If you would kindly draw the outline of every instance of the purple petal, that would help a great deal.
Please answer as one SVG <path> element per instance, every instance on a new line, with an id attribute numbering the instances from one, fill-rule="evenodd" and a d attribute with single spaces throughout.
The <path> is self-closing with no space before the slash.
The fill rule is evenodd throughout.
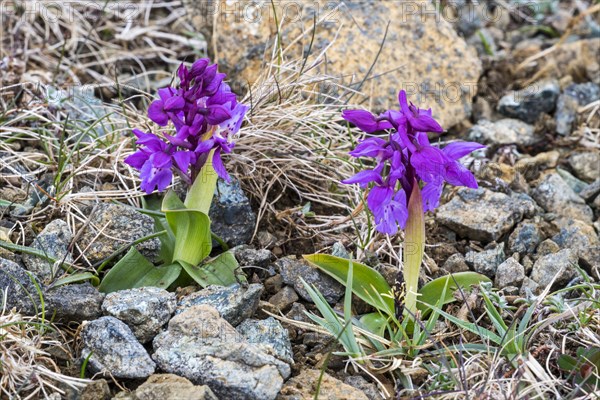
<path id="1" fill-rule="evenodd" d="M 429 116 L 425 114 L 419 113 L 419 117 L 413 117 L 409 116 L 408 118 L 410 124 L 414 130 L 424 132 L 443 132 L 443 129 L 436 120 Z"/>
<path id="2" fill-rule="evenodd" d="M 471 172 L 461 164 L 457 161 L 451 161 L 446 165 L 446 169 L 444 177 L 448 183 L 457 186 L 465 186 L 471 188 L 477 188 L 478 186 L 475 178 Z"/>
<path id="3" fill-rule="evenodd" d="M 172 157 L 180 171 L 184 172 L 182 173 L 187 173 L 191 161 L 192 155 L 194 153 L 187 151 L 177 151 L 175 152 L 174 152 Z"/>
<path id="4" fill-rule="evenodd" d="M 153 121 L 159 125 L 164 126 L 168 124 L 169 119 L 168 115 L 164 112 L 163 107 L 163 100 L 154 100 L 150 105 L 148 109 L 148 117 Z"/>
<path id="5" fill-rule="evenodd" d="M 170 87 L 166 87 L 164 88 L 158 89 L 158 94 L 160 98 L 163 102 L 167 100 L 173 96 L 172 88 Z"/>
<path id="6" fill-rule="evenodd" d="M 185 99 L 182 97 L 176 95 L 164 101 L 164 107 L 163 107 L 165 111 L 174 112 L 179 111 L 184 108 L 185 103 Z"/>
<path id="7" fill-rule="evenodd" d="M 199 76 L 204 73 L 205 70 L 211 61 L 207 58 L 203 58 L 198 60 L 193 63 L 190 72 L 191 77 L 195 77 Z"/>
<path id="8" fill-rule="evenodd" d="M 411 164 L 415 169 L 419 177 L 426 182 L 431 182 L 441 178 L 445 175 L 447 159 L 442 151 L 431 146 L 425 146 L 420 148 L 417 152 L 413 153 L 410 160 Z"/>
<path id="9" fill-rule="evenodd" d="M 145 151 L 139 150 L 129 156 L 123 161 L 127 164 L 138 170 L 140 170 L 144 164 L 149 158 L 149 155 L 144 152 Z"/>
<path id="10" fill-rule="evenodd" d="M 387 143 L 384 139 L 378 138 L 368 138 L 359 143 L 354 150 L 349 153 L 352 157 L 377 157 L 381 152 L 385 150 Z"/>
<path id="11" fill-rule="evenodd" d="M 214 105 L 208 108 L 209 112 L 206 118 L 209 124 L 213 125 L 217 125 L 231 118 L 230 112 L 223 106 L 218 105 Z"/>
<path id="12" fill-rule="evenodd" d="M 353 184 L 358 183 L 364 189 L 370 182 L 374 182 L 381 183 L 381 177 L 380 172 L 373 170 L 364 170 L 349 178 L 340 182 L 347 184 Z"/>
<path id="13" fill-rule="evenodd" d="M 153 167 L 156 168 L 169 168 L 172 164 L 171 160 L 171 156 L 163 152 L 158 152 L 153 154 L 150 158 L 152 162 Z"/>
<path id="14" fill-rule="evenodd" d="M 393 193 L 392 189 L 386 186 L 376 186 L 372 188 L 367 197 L 367 203 L 368 207 L 375 216 L 381 215 L 382 207 L 388 203 L 392 197 Z"/>
<path id="15" fill-rule="evenodd" d="M 221 158 L 221 153 L 218 149 L 214 154 L 213 156 L 212 163 L 213 168 L 219 177 L 227 182 L 230 182 L 230 177 L 226 170 Z"/>
<path id="16" fill-rule="evenodd" d="M 194 146 L 191 143 L 184 139 L 189 135 L 185 134 L 188 132 L 188 127 L 184 126 L 176 136 L 172 136 L 165 133 L 162 134 L 167 138 L 167 139 L 170 143 L 176 146 L 184 148 L 190 149 Z"/>
<path id="17" fill-rule="evenodd" d="M 374 115 L 369 112 L 365 110 L 345 110 L 342 115 L 344 119 L 353 124 L 363 131 L 367 133 L 372 133 L 374 132 L 392 128 L 392 124 L 388 121 L 382 120 L 378 120 Z"/>
<path id="18" fill-rule="evenodd" d="M 476 150 L 481 149 L 487 147 L 483 145 L 475 142 L 454 142 L 449 144 L 442 150 L 446 155 L 452 159 L 457 160 L 467 155 Z"/>
<path id="19" fill-rule="evenodd" d="M 408 117 L 409 113 L 410 115 L 411 113 L 407 99 L 406 91 L 402 89 L 399 93 L 398 97 L 400 108 L 403 114 Z"/>
<path id="20" fill-rule="evenodd" d="M 405 228 L 408 217 L 407 201 L 406 196 L 404 190 L 399 190 L 394 197 L 394 200 L 391 205 L 393 217 L 396 223 L 403 229 Z"/>
<path id="21" fill-rule="evenodd" d="M 202 142 L 200 142 L 194 151 L 195 153 L 200 154 L 208 152 L 213 148 L 215 144 L 215 140 L 211 138 Z"/>
<path id="22" fill-rule="evenodd" d="M 443 187 L 443 181 L 441 180 L 428 183 L 421 188 L 421 193 L 423 201 L 423 208 L 425 212 L 433 210 L 438 207 Z"/>
<path id="23" fill-rule="evenodd" d="M 386 207 L 387 208 L 383 211 L 383 215 L 378 219 L 376 227 L 377 231 L 378 231 L 384 234 L 391 235 L 395 235 L 398 231 L 398 227 L 390 209 Z"/>
<path id="24" fill-rule="evenodd" d="M 153 180 L 153 185 L 157 185 L 157 190 L 160 192 L 164 191 L 172 181 L 172 173 L 170 169 L 160 169 L 156 174 Z"/>

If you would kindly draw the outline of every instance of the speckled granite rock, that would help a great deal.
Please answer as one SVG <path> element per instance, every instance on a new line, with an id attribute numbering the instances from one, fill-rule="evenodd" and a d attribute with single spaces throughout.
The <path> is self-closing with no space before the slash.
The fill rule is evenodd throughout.
<path id="1" fill-rule="evenodd" d="M 432 107 L 436 118 L 447 129 L 467 118 L 471 114 L 472 101 L 482 69 L 481 63 L 476 53 L 456 32 L 449 22 L 431 13 L 431 5 L 422 0 L 402 0 L 387 2 L 377 0 L 345 1 L 342 7 L 337 8 L 338 2 L 319 0 L 307 2 L 284 0 L 273 3 L 282 24 L 279 33 L 286 47 L 304 31 L 306 38 L 295 43 L 286 50 L 286 55 L 296 60 L 303 57 L 313 29 L 315 9 L 324 21 L 317 26 L 312 50 L 312 54 L 318 54 L 331 45 L 327 53 L 326 63 L 318 67 L 329 75 L 342 78 L 340 84 L 353 86 L 362 81 L 381 50 L 370 79 L 363 89 L 372 98 L 374 109 L 398 108 L 398 89 L 406 89 L 415 103 Z M 214 59 L 234 79 L 233 88 L 242 91 L 257 80 L 263 62 L 270 59 L 276 34 L 271 2 L 267 0 L 215 0 L 200 2 L 185 0 L 184 4 L 193 23 L 205 36 Z M 234 11 L 229 18 L 222 16 L 213 21 L 214 9 Z M 381 49 L 387 22 L 391 21 L 386 41 Z M 233 18 L 244 14 L 250 4 L 249 18 Z M 408 12 L 402 3 L 409 7 L 415 7 L 417 12 Z M 214 39 L 218 51 L 214 52 L 210 45 Z"/>
<path id="2" fill-rule="evenodd" d="M 154 221 L 150 216 L 142 214 L 130 207 L 121 204 L 99 203 L 94 208 L 88 207 L 92 213 L 90 223 L 83 232 L 78 241 L 79 247 L 85 250 L 85 256 L 92 263 L 102 260 L 110 255 L 122 246 L 148 235 L 154 233 Z M 161 243 L 157 237 L 139 244 L 136 247 L 142 254 L 151 259 L 157 258 Z"/>
<path id="3" fill-rule="evenodd" d="M 32 248 L 42 251 L 48 256 L 60 261 L 72 262 L 72 256 L 68 253 L 68 248 L 73 236 L 66 222 L 62 220 L 58 219 L 48 223 L 31 244 Z M 61 272 L 60 266 L 38 257 L 31 255 L 23 255 L 23 261 L 28 270 L 35 273 L 42 281 L 51 281 L 53 277 Z"/>
<path id="4" fill-rule="evenodd" d="M 137 339 L 143 344 L 151 340 L 159 333 L 161 328 L 168 322 L 175 310 L 177 303 L 175 294 L 155 287 L 144 287 L 120 291 L 107 294 L 102 306 L 103 313 L 117 318 L 126 323 L 132 330 Z"/>
<path id="5" fill-rule="evenodd" d="M 236 326 L 244 320 L 252 316 L 257 309 L 261 295 L 264 289 L 261 284 L 252 284 L 245 288 L 237 284 L 227 287 L 213 285 L 184 297 L 178 302 L 177 313 L 180 313 L 193 306 L 204 305 L 209 305 L 215 308 L 224 319 L 234 326 Z"/>
<path id="6" fill-rule="evenodd" d="M 145 349 L 138 341 L 128 326 L 114 317 L 106 316 L 85 324 L 81 332 L 81 337 L 84 347 L 81 355 L 83 360 L 89 357 L 88 368 L 94 373 L 103 373 L 116 378 L 136 379 L 149 377 L 155 370 L 156 366 Z"/>
<path id="7" fill-rule="evenodd" d="M 227 321 L 220 317 L 216 309 L 207 305 L 189 307 L 170 320 L 167 331 L 160 334 L 154 339 L 153 346 L 155 351 L 153 357 L 162 370 L 182 376 L 197 384 L 207 384 L 220 399 L 271 400 L 275 399 L 283 384 L 284 379 L 288 378 L 291 372 L 289 365 L 266 353 L 256 345 L 248 343 Z"/>

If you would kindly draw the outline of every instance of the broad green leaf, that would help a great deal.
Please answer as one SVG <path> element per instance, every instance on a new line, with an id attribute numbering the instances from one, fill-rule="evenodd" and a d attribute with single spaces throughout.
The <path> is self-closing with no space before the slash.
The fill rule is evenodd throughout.
<path id="1" fill-rule="evenodd" d="M 70 274 L 53 282 L 52 286 L 57 287 L 69 284 L 80 282 L 89 281 L 94 286 L 99 286 L 100 281 L 98 276 L 90 272 L 83 272 L 77 273 Z"/>
<path id="2" fill-rule="evenodd" d="M 352 260 L 353 270 L 353 276 L 352 289 L 353 293 L 367 303 L 389 315 L 394 315 L 394 302 L 391 296 L 391 288 L 381 274 L 370 267 Z M 346 285 L 349 270 L 350 260 L 329 255 L 323 254 L 303 255 L 303 257 L 306 261 L 320 269 L 335 279 L 342 284 Z"/>
<path id="3" fill-rule="evenodd" d="M 382 337 L 385 335 L 386 328 L 388 323 L 388 320 L 383 314 L 376 312 L 372 313 L 369 313 L 362 316 L 359 321 L 366 329 L 375 334 Z"/>
<path id="4" fill-rule="evenodd" d="M 99 287 L 100 291 L 106 293 L 133 288 L 149 286 L 155 286 L 161 288 L 166 288 L 177 279 L 181 271 L 181 267 L 178 263 L 165 266 L 157 267 L 152 264 L 133 247 L 132 247 L 124 257 L 111 268 L 102 281 Z"/>
<path id="5" fill-rule="evenodd" d="M 422 311 L 427 310 L 428 307 L 438 304 L 445 287 L 447 286 L 449 290 L 446 290 L 443 300 L 442 305 L 444 305 L 455 301 L 453 294 L 458 288 L 459 285 L 463 290 L 468 289 L 471 285 L 475 285 L 481 282 L 492 282 L 489 278 L 483 275 L 473 272 L 460 272 L 438 278 L 428 283 L 422 287 L 420 291 L 419 302 L 417 306 Z"/>
<path id="6" fill-rule="evenodd" d="M 413 189 L 408 204 L 408 218 L 405 230 L 405 237 L 403 245 L 404 278 L 406 287 L 405 302 L 405 309 L 415 314 L 417 305 L 418 283 L 419 273 L 423 257 L 425 244 L 426 240 L 425 235 L 425 225 L 422 198 L 418 183 L 415 178 L 413 185 Z"/>
<path id="7" fill-rule="evenodd" d="M 578 360 L 571 356 L 569 355 L 563 354 L 558 357 L 558 358 L 557 362 L 559 367 L 564 370 L 567 371 L 572 372 L 570 371 L 575 371 L 578 364 Z"/>
<path id="8" fill-rule="evenodd" d="M 245 277 L 236 275 L 239 265 L 234 255 L 230 252 L 225 252 L 200 266 L 194 266 L 185 262 L 180 262 L 186 273 L 200 285 L 204 287 L 211 285 L 229 286 L 236 283 L 245 281 Z"/>
<path id="9" fill-rule="evenodd" d="M 166 216 L 166 220 L 175 236 L 175 245 L 173 253 L 173 261 L 180 261 L 193 266 L 197 266 L 201 262 L 209 255 L 212 249 L 212 241 L 210 229 L 210 218 L 204 213 L 196 210 L 186 209 L 185 206 L 173 191 L 168 191 L 163 200 L 162 209 Z"/>

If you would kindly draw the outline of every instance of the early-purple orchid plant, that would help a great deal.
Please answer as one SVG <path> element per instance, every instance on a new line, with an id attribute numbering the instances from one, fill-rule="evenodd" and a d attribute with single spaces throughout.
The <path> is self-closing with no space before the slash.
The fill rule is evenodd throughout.
<path id="1" fill-rule="evenodd" d="M 140 171 L 141 189 L 149 194 L 157 190 L 162 193 L 171 185 L 175 172 L 189 187 L 184 202 L 171 190 L 163 196 L 160 208 L 162 213 L 157 214 L 156 206 L 148 206 L 154 214 L 157 229 L 160 233 L 162 265 L 155 269 L 143 267 L 149 263 L 138 262 L 141 255 L 133 253 L 129 256 L 133 261 L 119 263 L 109 271 L 103 281 L 103 289 L 108 291 L 123 288 L 124 277 L 133 284 L 167 287 L 178 279 L 181 283 L 183 271 L 202 286 L 217 282 L 236 281 L 233 271 L 237 265 L 232 255 L 221 254 L 229 258 L 227 271 L 221 271 L 218 278 L 212 279 L 211 270 L 202 269 L 202 264 L 212 251 L 209 211 L 215 191 L 218 177 L 229 182 L 230 178 L 221 159 L 222 154 L 231 152 L 248 108 L 239 102 L 229 86 L 223 81 L 225 74 L 219 73 L 217 65 L 204 58 L 194 62 L 190 69 L 183 64 L 177 69 L 179 83 L 158 90 L 158 98 L 148 107 L 148 117 L 160 127 L 166 129 L 160 134 L 133 129 L 138 150 L 125 159 L 125 163 Z M 139 263 L 139 268 L 129 268 Z"/>
<path id="2" fill-rule="evenodd" d="M 477 188 L 477 183 L 472 173 L 460 163 L 459 159 L 484 146 L 478 143 L 468 142 L 453 142 L 442 149 L 432 146 L 426 132 L 442 133 L 443 129 L 432 116 L 432 111 L 420 109 L 407 100 L 406 92 L 402 90 L 399 94 L 400 109 L 396 110 L 389 110 L 377 116 L 365 110 L 346 110 L 342 117 L 369 135 L 382 130 L 387 132 L 387 136 L 374 136 L 361 141 L 350 154 L 354 157 L 364 157 L 375 158 L 375 168 L 364 170 L 341 182 L 348 184 L 359 184 L 363 189 L 371 186 L 366 199 L 367 206 L 373 215 L 377 230 L 382 233 L 392 235 L 397 233 L 399 229 L 405 229 L 404 268 L 404 279 L 406 283 L 406 297 L 404 303 L 407 310 L 415 312 L 419 271 L 422 260 L 425 241 L 424 222 L 424 213 L 435 209 L 439 204 L 444 183 L 472 188 Z"/>

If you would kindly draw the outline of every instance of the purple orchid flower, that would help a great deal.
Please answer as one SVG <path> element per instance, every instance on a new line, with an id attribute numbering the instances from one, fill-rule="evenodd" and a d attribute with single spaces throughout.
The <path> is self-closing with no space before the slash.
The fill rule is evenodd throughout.
<path id="1" fill-rule="evenodd" d="M 218 66 L 206 58 L 195 61 L 189 69 L 182 63 L 178 69 L 179 84 L 174 87 L 167 87 L 158 90 L 159 99 L 152 102 L 148 109 L 148 117 L 160 126 L 166 126 L 171 122 L 175 128 L 175 135 L 163 133 L 162 137 L 135 129 L 132 131 L 137 138 L 138 150 L 126 158 L 125 162 L 140 171 L 141 189 L 148 193 L 158 190 L 163 191 L 171 184 L 174 171 L 183 177 L 186 182 L 192 183 L 207 159 L 208 153 L 213 150 L 212 164 L 219 177 L 230 180 L 220 155 L 230 153 L 235 145 L 234 140 L 240 129 L 248 107 L 238 102 L 236 96 L 228 85 L 222 81 L 226 75 L 218 72 Z"/>
<path id="2" fill-rule="evenodd" d="M 185 100 L 176 91 L 171 88 L 163 88 L 158 90 L 158 92 L 160 99 L 151 103 L 148 109 L 148 115 L 151 120 L 161 126 L 166 126 L 172 115 L 182 110 L 185 104 Z"/>
<path id="3" fill-rule="evenodd" d="M 443 132 L 443 129 L 433 117 L 431 110 L 423 110 L 408 102 L 405 91 L 400 91 L 399 96 L 400 110 L 389 110 L 376 117 L 367 111 L 359 110 L 351 110 L 343 112 L 343 117 L 367 133 L 371 133 L 382 130 L 390 130 L 387 140 L 380 137 L 373 137 L 362 140 L 350 154 L 355 157 L 367 157 L 375 159 L 376 167 L 362 171 L 342 182 L 346 184 L 358 184 L 363 188 L 373 185 L 367 197 L 367 205 L 375 219 L 377 230 L 386 234 L 394 234 L 405 227 L 408 216 L 407 205 L 408 201 L 407 194 L 412 193 L 415 178 L 423 185 L 421 190 L 424 212 L 434 210 L 439 204 L 444 183 L 473 188 L 477 188 L 477 183 L 472 173 L 460 163 L 459 159 L 485 146 L 478 143 L 466 142 L 457 142 L 449 144 L 443 149 L 432 146 L 425 132 Z"/>

